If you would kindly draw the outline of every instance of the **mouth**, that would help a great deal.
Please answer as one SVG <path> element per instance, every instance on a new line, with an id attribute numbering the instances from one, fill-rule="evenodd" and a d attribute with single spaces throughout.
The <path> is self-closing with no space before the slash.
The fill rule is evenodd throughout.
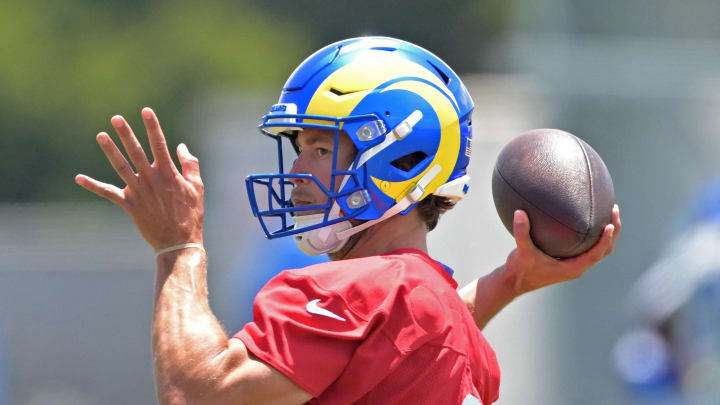
<path id="1" fill-rule="evenodd" d="M 314 204 L 310 201 L 296 198 L 291 198 L 291 201 L 293 205 L 294 206 L 296 207 L 309 206 Z"/>
<path id="2" fill-rule="evenodd" d="M 304 199 L 293 196 L 291 197 L 291 201 L 294 207 L 302 207 L 316 205 L 316 204 L 309 200 Z M 292 216 L 304 216 L 318 213 L 323 211 L 321 210 L 298 210 L 291 213 Z"/>

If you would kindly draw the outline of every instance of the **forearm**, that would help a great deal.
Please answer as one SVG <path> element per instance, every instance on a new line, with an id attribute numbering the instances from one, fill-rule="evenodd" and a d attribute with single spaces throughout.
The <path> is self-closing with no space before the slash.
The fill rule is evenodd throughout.
<path id="1" fill-rule="evenodd" d="M 206 260 L 205 253 L 198 249 L 185 249 L 180 251 L 163 254 L 157 259 L 157 271 L 154 313 L 152 328 L 152 342 L 155 376 L 160 404 L 186 403 L 188 395 L 203 396 L 205 392 L 211 392 L 222 372 L 222 358 L 228 347 L 227 335 L 211 311 L 208 300 L 206 276 Z M 214 370 L 209 366 L 215 363 L 219 366 Z"/>
<path id="2" fill-rule="evenodd" d="M 472 315 L 478 328 L 482 330 L 492 318 L 519 295 L 516 291 L 516 287 L 514 282 L 506 277 L 505 265 L 502 265 L 489 274 L 471 282 L 460 290 L 459 293 Z"/>

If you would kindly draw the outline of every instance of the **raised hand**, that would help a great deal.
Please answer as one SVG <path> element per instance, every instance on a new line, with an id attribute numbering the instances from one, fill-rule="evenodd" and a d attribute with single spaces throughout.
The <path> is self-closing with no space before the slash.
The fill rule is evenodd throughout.
<path id="1" fill-rule="evenodd" d="M 145 107 L 142 111 L 143 121 L 147 132 L 154 162 L 150 163 L 145 152 L 125 119 L 120 116 L 112 117 L 111 124 L 118 135 L 129 158 L 135 169 L 130 165 L 108 134 L 104 132 L 97 134 L 97 141 L 114 169 L 127 185 L 122 189 L 110 184 L 104 183 L 82 174 L 76 176 L 75 181 L 84 188 L 122 207 L 131 217 L 141 234 L 156 251 L 171 246 L 187 243 L 203 243 L 203 217 L 204 213 L 203 202 L 204 187 L 201 179 L 198 159 L 190 153 L 184 143 L 177 146 L 177 155 L 182 168 L 182 173 L 178 172 L 167 147 L 166 141 L 158 120 L 152 109 Z"/>
<path id="2" fill-rule="evenodd" d="M 516 211 L 514 215 L 514 224 L 513 229 L 517 247 L 508 256 L 505 268 L 506 275 L 513 282 L 515 290 L 518 295 L 550 285 L 578 278 L 589 268 L 600 261 L 612 252 L 621 228 L 621 223 L 619 213 L 619 207 L 614 205 L 612 215 L 612 223 L 606 226 L 600 239 L 590 250 L 576 257 L 565 259 L 555 259 L 545 254 L 534 245 L 530 236 L 530 225 L 527 215 L 524 211 Z"/>

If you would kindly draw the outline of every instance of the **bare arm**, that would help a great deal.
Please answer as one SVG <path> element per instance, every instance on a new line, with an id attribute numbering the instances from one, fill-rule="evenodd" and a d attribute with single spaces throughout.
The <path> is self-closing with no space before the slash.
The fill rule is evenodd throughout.
<path id="1" fill-rule="evenodd" d="M 509 255 L 505 263 L 489 274 L 473 281 L 461 289 L 459 293 L 473 316 L 479 329 L 483 329 L 492 318 L 517 297 L 528 292 L 551 285 L 578 278 L 588 269 L 612 252 L 621 228 L 618 205 L 613 208 L 612 224 L 607 225 L 599 241 L 588 251 L 576 257 L 560 260 L 548 256 L 535 247 L 530 236 L 530 225 L 527 215 L 522 211 L 516 211 L 514 218 L 514 235 L 517 247 Z"/>
<path id="2" fill-rule="evenodd" d="M 239 339 L 228 339 L 222 327 L 212 313 L 208 303 L 205 254 L 199 250 L 188 249 L 161 255 L 157 260 L 158 269 L 156 282 L 155 307 L 152 329 L 152 342 L 155 373 L 160 404 L 279 404 L 302 404 L 313 397 L 300 388 L 281 373 L 253 356 Z"/>
<path id="3" fill-rule="evenodd" d="M 229 339 L 209 308 L 206 278 L 206 258 L 203 249 L 185 248 L 162 254 L 157 259 L 155 299 L 152 333 L 153 358 L 159 403 L 164 404 L 246 404 L 257 403 L 280 404 L 302 404 L 312 397 L 274 368 L 252 356 L 239 339 Z M 171 159 L 161 128 L 153 111 L 146 108 L 142 113 L 154 159 L 152 165 L 126 121 L 120 116 L 113 117 L 111 121 L 138 173 L 136 173 L 107 133 L 99 133 L 97 140 L 113 167 L 126 184 L 124 190 L 80 174 L 76 178 L 77 183 L 88 190 L 115 203 L 128 212 L 141 234 L 156 251 L 179 244 L 194 243 L 202 245 L 203 201 L 204 188 L 200 175 L 198 160 L 181 144 L 176 151 L 183 170 L 178 171 Z"/>

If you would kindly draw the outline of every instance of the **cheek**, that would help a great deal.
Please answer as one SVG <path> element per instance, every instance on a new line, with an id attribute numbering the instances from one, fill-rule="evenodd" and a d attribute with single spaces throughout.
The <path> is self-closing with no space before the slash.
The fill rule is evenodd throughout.
<path id="1" fill-rule="evenodd" d="M 331 184 L 332 176 L 332 172 L 329 165 L 328 165 L 319 170 L 317 176 L 318 180 L 329 189 Z M 335 178 L 334 190 L 330 190 L 336 193 L 339 189 L 344 175 L 336 175 Z"/>
<path id="2" fill-rule="evenodd" d="M 327 188 L 330 189 L 331 174 L 330 165 L 319 165 L 313 172 L 314 177 L 322 184 Z M 311 182 L 311 186 L 314 194 L 316 194 L 316 197 L 321 198 L 325 201 L 325 194 L 321 189 L 315 182 Z M 335 185 L 336 191 L 339 185 L 340 178 L 339 175 L 336 179 L 337 184 Z"/>
<path id="3" fill-rule="evenodd" d="M 329 165 L 328 167 L 324 167 L 320 170 L 318 174 L 318 178 L 321 182 L 324 185 L 328 188 L 330 188 L 331 178 L 331 171 Z M 336 181 L 337 183 L 338 179 L 336 176 Z"/>

